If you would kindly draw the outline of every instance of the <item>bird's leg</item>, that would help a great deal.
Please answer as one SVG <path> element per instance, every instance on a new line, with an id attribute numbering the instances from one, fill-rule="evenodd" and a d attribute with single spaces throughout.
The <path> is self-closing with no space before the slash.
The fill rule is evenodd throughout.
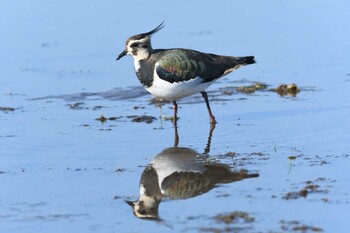
<path id="1" fill-rule="evenodd" d="M 175 124 L 174 129 L 174 134 L 175 132 L 174 137 L 174 146 L 177 147 L 179 143 L 179 138 L 177 126 Z"/>
<path id="2" fill-rule="evenodd" d="M 204 150 L 204 154 L 209 154 L 210 150 L 211 142 L 213 134 L 213 132 L 215 128 L 216 124 L 210 124 L 210 129 L 207 142 L 206 147 Z"/>
<path id="3" fill-rule="evenodd" d="M 160 104 L 156 106 L 160 109 L 160 128 L 163 129 L 163 118 L 162 105 Z"/>
<path id="4" fill-rule="evenodd" d="M 210 123 L 212 124 L 216 124 L 217 123 L 214 116 L 213 115 L 211 111 L 210 105 L 209 104 L 208 97 L 206 92 L 202 91 L 201 93 L 205 101 L 209 115 L 210 119 Z"/>
<path id="5" fill-rule="evenodd" d="M 173 122 L 175 127 L 177 127 L 177 114 L 178 106 L 176 102 L 177 101 L 173 101 L 173 106 L 174 114 L 174 118 Z"/>

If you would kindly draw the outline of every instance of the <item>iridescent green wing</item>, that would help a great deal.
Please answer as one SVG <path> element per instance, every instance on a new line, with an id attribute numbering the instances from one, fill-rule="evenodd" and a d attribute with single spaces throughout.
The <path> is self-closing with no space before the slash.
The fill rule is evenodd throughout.
<path id="1" fill-rule="evenodd" d="M 158 66 L 156 68 L 157 75 L 164 80 L 172 83 L 176 82 L 187 81 L 201 76 L 206 70 L 204 63 L 200 60 L 196 58 L 195 54 L 188 51 L 180 50 L 169 50 L 162 56 L 158 62 Z"/>

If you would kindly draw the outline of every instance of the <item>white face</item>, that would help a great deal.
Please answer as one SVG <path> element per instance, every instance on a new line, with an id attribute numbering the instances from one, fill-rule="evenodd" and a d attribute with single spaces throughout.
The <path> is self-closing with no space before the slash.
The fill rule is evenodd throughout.
<path id="1" fill-rule="evenodd" d="M 134 40 L 132 39 L 127 42 L 126 48 L 127 54 L 128 54 L 134 57 L 134 59 L 138 61 L 146 59 L 148 59 L 148 58 L 150 54 L 150 40 L 148 37 L 138 40 Z"/>
<path id="2" fill-rule="evenodd" d="M 141 195 L 138 201 L 134 202 L 133 211 L 135 216 L 139 218 L 147 218 L 156 219 L 158 215 L 158 208 L 159 202 L 157 202 L 155 198 L 144 195 Z"/>

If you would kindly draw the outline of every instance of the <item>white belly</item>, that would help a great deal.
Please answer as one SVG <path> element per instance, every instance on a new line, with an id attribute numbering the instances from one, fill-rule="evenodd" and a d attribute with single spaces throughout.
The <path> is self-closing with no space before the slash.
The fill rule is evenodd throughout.
<path id="1" fill-rule="evenodd" d="M 204 165 L 207 157 L 200 155 L 191 149 L 183 147 L 175 147 L 171 148 L 168 148 L 156 156 L 151 163 L 153 168 L 157 171 L 159 186 L 160 188 L 164 179 L 176 172 L 185 172 L 204 173 L 206 169 Z"/>
<path id="2" fill-rule="evenodd" d="M 203 80 L 199 77 L 192 79 L 188 81 L 171 83 L 164 80 L 158 77 L 158 76 L 155 70 L 154 74 L 154 78 L 153 83 L 151 87 L 147 87 L 146 90 L 156 97 L 161 99 L 170 100 L 175 100 L 188 96 L 198 93 L 205 90 L 206 88 L 212 84 L 212 82 L 207 82 L 203 83 Z"/>

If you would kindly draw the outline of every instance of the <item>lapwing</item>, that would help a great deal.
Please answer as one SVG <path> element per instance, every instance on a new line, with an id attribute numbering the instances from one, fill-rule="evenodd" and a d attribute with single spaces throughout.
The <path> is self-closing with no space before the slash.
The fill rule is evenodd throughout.
<path id="1" fill-rule="evenodd" d="M 134 215 L 140 219 L 153 220 L 161 220 L 158 213 L 160 204 L 163 199 L 188 199 L 205 193 L 211 190 L 221 184 L 236 182 L 244 179 L 258 177 L 258 173 L 248 173 L 246 170 L 232 171 L 228 165 L 221 163 L 216 163 L 208 161 L 208 155 L 200 154 L 192 149 L 185 147 L 174 147 L 167 148 L 160 152 L 144 170 L 141 176 L 140 183 L 140 195 L 137 201 L 126 201 L 132 208 Z"/>
<path id="2" fill-rule="evenodd" d="M 166 49 L 153 49 L 151 43 L 151 36 L 160 30 L 164 27 L 164 22 L 154 29 L 148 32 L 132 36 L 126 40 L 125 48 L 116 59 L 117 60 L 128 54 L 134 58 L 134 68 L 137 76 L 142 85 L 156 98 L 165 100 L 172 101 L 174 112 L 174 123 L 176 126 L 177 118 L 177 114 L 178 106 L 176 101 L 180 99 L 200 92 L 203 98 L 204 98 L 210 119 L 210 123 L 215 124 L 216 120 L 211 110 L 208 99 L 208 95 L 205 91 L 210 85 L 220 78 L 243 66 L 255 63 L 254 56 L 244 56 L 240 57 L 228 56 L 224 56 L 201 52 L 189 49 L 178 48 Z"/>

